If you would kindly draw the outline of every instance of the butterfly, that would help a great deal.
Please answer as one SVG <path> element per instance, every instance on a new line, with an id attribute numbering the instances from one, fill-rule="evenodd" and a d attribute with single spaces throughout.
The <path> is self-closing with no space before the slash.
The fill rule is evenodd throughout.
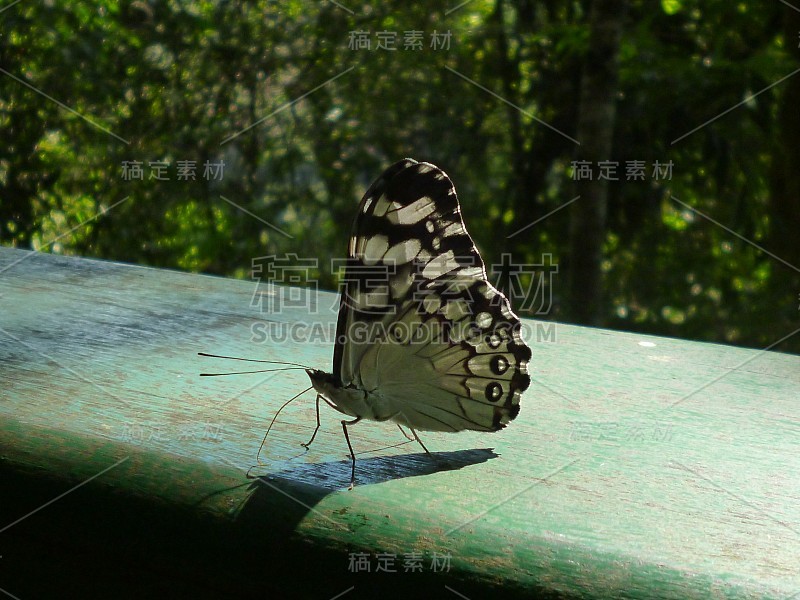
<path id="1" fill-rule="evenodd" d="M 408 428 L 426 451 L 416 431 L 498 431 L 518 415 L 521 396 L 531 383 L 527 370 L 532 353 L 520 335 L 521 322 L 512 310 L 509 300 L 488 281 L 485 265 L 464 224 L 455 188 L 449 177 L 437 166 L 407 158 L 392 165 L 370 186 L 361 200 L 352 228 L 342 286 L 331 374 L 314 368 L 306 371 L 317 394 L 317 410 L 320 398 L 335 409 L 353 419 L 341 421 L 351 458 L 351 489 L 355 479 L 355 459 L 346 427 L 362 420 L 391 421 Z"/>
<path id="2" fill-rule="evenodd" d="M 533 353 L 520 336 L 521 323 L 506 297 L 488 281 L 484 263 L 464 224 L 454 185 L 444 171 L 431 164 L 407 158 L 390 166 L 368 189 L 360 202 L 349 242 L 340 301 L 331 374 L 296 363 L 245 359 L 236 359 L 285 365 L 280 370 L 303 368 L 309 376 L 312 386 L 285 402 L 273 418 L 261 447 L 281 410 L 306 391 L 316 390 L 316 427 L 306 448 L 313 442 L 320 427 L 319 408 L 321 400 L 352 419 L 341 421 L 351 460 L 351 490 L 355 481 L 355 458 L 347 427 L 362 420 L 389 421 L 408 428 L 427 454 L 427 449 L 415 431 L 499 431 L 518 415 L 521 396 L 530 385 L 527 367 Z"/>

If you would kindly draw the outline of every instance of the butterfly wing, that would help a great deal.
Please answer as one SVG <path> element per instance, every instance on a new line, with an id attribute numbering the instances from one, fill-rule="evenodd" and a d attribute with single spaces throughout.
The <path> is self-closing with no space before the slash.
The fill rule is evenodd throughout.
<path id="1" fill-rule="evenodd" d="M 454 186 L 446 174 L 435 166 L 406 159 L 389 167 L 366 193 L 360 204 L 349 245 L 334 353 L 334 373 L 343 385 L 368 390 L 380 405 L 374 412 L 415 429 L 446 431 L 474 430 L 493 431 L 504 427 L 518 413 L 520 396 L 531 383 L 526 368 L 532 352 L 519 336 L 520 322 L 506 298 L 488 282 L 484 264 L 464 225 Z"/>

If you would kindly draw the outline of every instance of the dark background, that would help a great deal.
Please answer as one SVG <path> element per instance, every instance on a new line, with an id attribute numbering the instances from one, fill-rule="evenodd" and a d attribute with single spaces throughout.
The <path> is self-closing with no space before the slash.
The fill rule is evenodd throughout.
<path id="1" fill-rule="evenodd" d="M 0 13 L 0 244 L 245 278 L 256 256 L 293 254 L 318 261 L 309 276 L 332 290 L 338 283 L 329 259 L 343 256 L 357 200 L 384 168 L 405 155 L 438 164 L 455 180 L 468 227 L 489 265 L 509 254 L 516 265 L 540 265 L 548 253 L 559 269 L 544 292 L 547 310 L 515 305 L 527 316 L 800 353 L 800 336 L 791 336 L 800 321 L 800 10 L 786 2 L 568 0 L 443 2 L 412 6 L 404 2 L 147 2 L 6 2 Z M 125 180 L 122 161 L 142 162 L 143 180 Z M 598 179 L 599 161 L 617 161 L 616 181 Z M 177 161 L 197 161 L 195 180 L 180 180 Z M 225 162 L 222 180 L 204 176 L 204 161 Z M 574 180 L 573 161 L 589 161 L 593 179 Z M 644 178 L 626 179 L 628 161 L 642 161 Z M 654 162 L 673 165 L 670 178 L 653 176 Z M 166 180 L 151 178 L 155 161 L 166 162 Z M 536 270 L 524 269 L 519 284 L 529 291 Z M 351 48 L 357 37 L 370 42 L 370 49 Z M 395 50 L 384 48 L 382 32 L 394 41 Z"/>

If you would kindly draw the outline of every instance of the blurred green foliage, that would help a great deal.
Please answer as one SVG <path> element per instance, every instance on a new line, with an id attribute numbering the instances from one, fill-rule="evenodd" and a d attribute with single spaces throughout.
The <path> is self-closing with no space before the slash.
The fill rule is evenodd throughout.
<path id="1" fill-rule="evenodd" d="M 588 45 L 588 0 L 471 1 L 413 5 L 402 2 L 248 2 L 139 0 L 62 2 L 19 2 L 0 13 L 0 241 L 6 245 L 247 278 L 253 257 L 290 253 L 319 258 L 322 287 L 337 286 L 328 259 L 343 256 L 356 203 L 368 184 L 389 164 L 406 155 L 442 166 L 455 181 L 469 228 L 489 264 L 510 252 L 517 262 L 540 263 L 545 252 L 561 265 L 548 318 L 570 320 L 561 284 L 569 267 L 568 211 L 559 211 L 516 236 L 509 235 L 561 206 L 572 197 L 572 166 L 581 69 Z M 767 88 L 800 67 L 793 11 L 779 3 L 741 3 L 718 0 L 631 1 L 623 22 L 617 115 L 611 160 L 619 161 L 618 180 L 610 184 L 604 269 L 604 319 L 608 327 L 764 347 L 798 328 L 800 283 L 800 259 L 800 217 L 788 170 L 800 144 L 800 126 L 785 114 L 800 77 Z M 625 160 L 645 160 L 648 176 L 642 181 L 625 180 Z M 145 179 L 131 182 L 122 177 L 122 161 L 142 161 Z M 175 165 L 182 160 L 197 161 L 196 180 L 178 180 Z M 222 181 L 203 177 L 203 162 L 225 161 Z M 650 173 L 654 161 L 673 163 L 671 180 L 655 180 Z M 149 161 L 167 161 L 169 181 L 150 179 Z M 382 31 L 397 32 L 396 50 L 377 49 Z M 366 31 L 372 49 L 350 49 L 354 31 Z M 422 49 L 403 49 L 408 31 L 422 32 Z M 450 33 L 449 48 L 431 48 L 432 32 Z M 800 352 L 800 334 L 775 347 Z M 737 105 L 734 109 L 679 141 L 673 141 Z"/>

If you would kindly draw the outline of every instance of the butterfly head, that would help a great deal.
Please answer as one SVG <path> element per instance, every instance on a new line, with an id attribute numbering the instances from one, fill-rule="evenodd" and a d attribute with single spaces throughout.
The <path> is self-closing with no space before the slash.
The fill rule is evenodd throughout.
<path id="1" fill-rule="evenodd" d="M 353 385 L 344 386 L 341 380 L 333 374 L 315 369 L 306 369 L 314 389 L 328 404 L 340 412 L 352 416 L 378 420 L 372 408 L 366 399 L 368 392 Z"/>
<path id="2" fill-rule="evenodd" d="M 334 389 L 343 387 L 338 378 L 332 374 L 318 369 L 305 369 L 315 390 L 319 393 L 324 395 Z"/>

